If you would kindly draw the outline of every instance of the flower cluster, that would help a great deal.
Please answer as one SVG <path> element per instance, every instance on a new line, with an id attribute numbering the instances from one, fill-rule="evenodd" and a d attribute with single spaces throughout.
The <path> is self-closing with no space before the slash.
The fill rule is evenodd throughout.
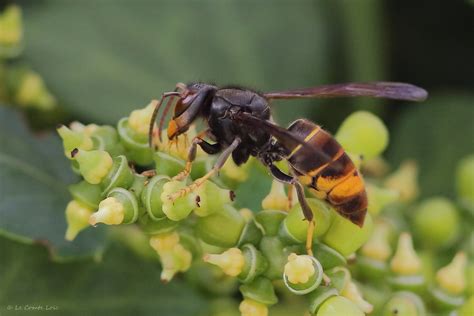
<path id="1" fill-rule="evenodd" d="M 189 178 L 178 182 L 172 178 L 184 169 L 189 138 L 195 135 L 193 129 L 173 142 L 161 141 L 156 151 L 148 147 L 148 128 L 154 106 L 153 102 L 119 121 L 116 127 L 72 123 L 69 127 L 61 126 L 57 130 L 63 141 L 65 155 L 71 162 L 72 169 L 84 179 L 69 187 L 73 199 L 66 208 L 67 230 L 65 239 L 72 240 L 83 230 L 94 225 L 135 225 L 148 237 L 150 247 L 156 251 L 162 266 L 161 280 L 168 283 L 179 273 L 184 273 L 194 280 L 206 277 L 207 286 L 219 288 L 220 294 L 230 293 L 221 289 L 238 283 L 242 299 L 239 308 L 241 315 L 262 316 L 283 297 L 290 295 L 303 297 L 310 315 L 362 315 L 380 311 L 387 315 L 425 315 L 427 298 L 435 302 L 433 310 L 456 310 L 463 304 L 467 285 L 463 274 L 467 264 L 467 255 L 460 251 L 450 263 L 436 272 L 432 286 L 428 280 L 423 259 L 414 249 L 411 235 L 403 231 L 409 228 L 398 213 L 406 209 L 418 194 L 416 164 L 409 162 L 389 176 L 385 176 L 386 165 L 379 155 L 388 144 L 388 133 L 381 120 L 367 112 L 355 112 L 341 126 L 336 137 L 367 176 L 365 180 L 369 198 L 369 210 L 362 229 L 342 217 L 327 203 L 307 195 L 315 220 L 312 255 L 306 252 L 305 244 L 308 227 L 300 205 L 288 198 L 288 188 L 275 180 L 260 209 L 236 208 L 234 189 L 245 185 L 249 174 L 258 164 L 254 160 L 239 168 L 228 161 L 220 174 L 193 191 L 172 201 L 168 197 L 210 170 L 214 158 L 199 152 Z M 426 247 L 445 247 L 457 239 L 458 212 L 449 200 L 432 198 L 418 206 L 413 223 L 422 240 L 428 240 Z M 465 193 L 466 182 L 472 183 L 472 178 L 459 180 L 464 203 L 472 203 L 472 192 Z M 393 247 L 397 238 L 399 246 Z"/>

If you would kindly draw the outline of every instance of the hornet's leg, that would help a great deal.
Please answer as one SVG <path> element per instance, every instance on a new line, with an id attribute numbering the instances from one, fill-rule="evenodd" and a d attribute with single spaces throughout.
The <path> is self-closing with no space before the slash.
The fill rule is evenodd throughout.
<path id="1" fill-rule="evenodd" d="M 288 175 L 284 173 L 274 165 L 269 166 L 270 171 L 275 178 L 280 181 L 295 186 L 298 199 L 302 209 L 305 218 L 309 223 L 308 232 L 307 230 L 306 247 L 307 253 L 313 257 L 312 247 L 312 243 L 315 224 L 312 211 L 307 202 L 304 195 L 304 189 L 300 182 L 298 181 L 296 177 Z"/>
<path id="2" fill-rule="evenodd" d="M 290 211 L 293 205 L 293 200 L 294 186 L 291 184 L 289 184 L 287 188 L 288 192 L 287 195 L 288 199 L 287 204 L 287 211 Z"/>
<path id="3" fill-rule="evenodd" d="M 193 183 L 182 189 L 168 196 L 168 199 L 172 201 L 184 196 L 190 192 L 194 191 L 196 189 L 204 183 L 211 177 L 220 170 L 232 153 L 238 146 L 241 142 L 240 138 L 236 138 L 229 147 L 226 148 L 218 158 L 215 164 L 211 170 L 207 174 L 200 178 L 195 180 Z"/>
<path id="4" fill-rule="evenodd" d="M 180 172 L 180 173 L 173 177 L 173 180 L 178 180 L 178 181 L 182 180 L 187 177 L 190 173 L 192 168 L 192 164 L 196 157 L 197 145 L 199 145 L 206 153 L 210 154 L 214 154 L 218 153 L 221 149 L 220 143 L 211 144 L 202 139 L 210 130 L 205 130 L 193 138 L 191 145 L 189 149 L 186 164 L 184 170 Z"/>

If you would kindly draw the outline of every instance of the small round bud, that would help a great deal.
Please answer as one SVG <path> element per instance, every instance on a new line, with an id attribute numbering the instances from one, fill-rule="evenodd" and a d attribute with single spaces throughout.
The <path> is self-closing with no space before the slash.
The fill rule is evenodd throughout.
<path id="1" fill-rule="evenodd" d="M 369 159 L 379 155 L 384 151 L 388 144 L 389 136 L 387 128 L 379 118 L 371 113 L 363 111 L 359 111 L 352 114 L 344 120 L 336 134 L 336 138 L 345 149 L 346 151 L 358 154 Z"/>
<path id="2" fill-rule="evenodd" d="M 244 299 L 239 306 L 239 310 L 241 314 L 241 316 L 267 316 L 268 314 L 268 309 L 266 305 L 258 302 L 251 299 Z"/>
<path id="3" fill-rule="evenodd" d="M 70 241 L 74 240 L 78 233 L 88 227 L 89 225 L 88 221 L 90 216 L 93 212 L 93 209 L 83 204 L 74 200 L 69 202 L 66 208 L 65 215 L 66 213 L 66 219 L 68 226 L 66 233 L 65 238 Z"/>
<path id="4" fill-rule="evenodd" d="M 77 161 L 79 165 L 79 169 L 82 175 L 86 181 L 92 184 L 98 184 L 105 178 L 112 168 L 113 162 L 112 158 L 107 152 L 103 151 L 96 150 L 90 151 L 85 151 L 80 149 L 76 149 L 71 152 L 73 158 Z"/>
<path id="5" fill-rule="evenodd" d="M 196 226 L 196 231 L 199 237 L 205 242 L 212 245 L 229 248 L 235 246 L 239 240 L 245 224 L 245 220 L 235 208 L 230 205 L 225 205 L 222 210 L 205 217 L 199 217 Z"/>
<path id="6" fill-rule="evenodd" d="M 308 223 L 305 219 L 302 209 L 299 203 L 292 207 L 292 208 L 284 220 L 279 229 L 279 236 L 281 238 L 289 243 L 301 243 L 305 242 L 308 228 Z M 319 237 L 326 233 L 332 222 L 334 217 L 334 212 L 327 203 L 310 197 L 307 202 L 313 213 L 316 224 L 314 232 L 314 237 Z"/>
<path id="7" fill-rule="evenodd" d="M 394 172 L 385 180 L 384 185 L 385 187 L 399 192 L 400 196 L 400 201 L 405 202 L 410 202 L 414 200 L 418 197 L 419 193 L 418 176 L 418 167 L 415 161 L 405 161 L 400 165 L 399 169 Z"/>
<path id="8" fill-rule="evenodd" d="M 354 224 L 347 219 L 339 215 L 335 216 L 330 227 L 322 238 L 323 242 L 340 253 L 344 256 L 348 256 L 358 250 L 369 238 L 373 229 L 373 223 L 371 215 L 367 214 L 362 228 Z M 316 221 L 316 230 L 318 225 Z"/>
<path id="9" fill-rule="evenodd" d="M 360 316 L 364 316 L 363 311 L 354 303 L 350 300 L 342 296 L 332 296 L 325 301 L 319 308 L 315 316 L 330 316 L 343 315 Z"/>
<path id="10" fill-rule="evenodd" d="M 177 221 L 183 220 L 185 218 L 197 207 L 198 201 L 196 193 L 191 192 L 173 201 L 169 199 L 170 195 L 186 187 L 185 183 L 181 181 L 168 181 L 163 186 L 163 190 L 161 194 L 162 210 L 167 217 L 172 220 Z"/>
<path id="11" fill-rule="evenodd" d="M 199 216 L 207 216 L 213 213 L 217 212 L 221 210 L 225 204 L 231 203 L 233 199 L 233 192 L 219 187 L 213 181 L 207 181 L 197 189 L 195 193 L 199 196 L 199 200 L 198 207 L 194 211 L 195 214 Z"/>
<path id="12" fill-rule="evenodd" d="M 420 297 L 411 292 L 403 291 L 402 292 L 398 292 L 393 295 L 384 306 L 382 313 L 383 316 L 425 316 L 426 314 L 425 307 L 423 302 Z"/>
<path id="13" fill-rule="evenodd" d="M 339 295 L 338 290 L 332 287 L 324 286 L 320 286 L 317 288 L 312 292 L 308 295 L 310 304 L 309 305 L 309 311 L 311 315 L 316 315 L 317 311 L 324 302 L 331 297 Z"/>
<path id="14" fill-rule="evenodd" d="M 434 249 L 451 245 L 458 237 L 460 229 L 460 221 L 458 211 L 453 203 L 445 198 L 439 197 L 435 197 L 424 201 L 414 210 L 414 219 L 413 217 L 414 232 L 418 235 L 419 239 L 427 248 Z"/>
<path id="15" fill-rule="evenodd" d="M 462 159 L 458 164 L 456 172 L 456 187 L 457 195 L 463 205 L 464 205 L 474 213 L 474 155 L 470 155 Z"/>

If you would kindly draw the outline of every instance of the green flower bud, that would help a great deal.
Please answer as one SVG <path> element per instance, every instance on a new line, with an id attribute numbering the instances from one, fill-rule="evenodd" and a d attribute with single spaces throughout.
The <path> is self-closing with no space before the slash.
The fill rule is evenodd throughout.
<path id="1" fill-rule="evenodd" d="M 257 277 L 261 275 L 265 272 L 268 267 L 268 263 L 267 261 L 260 251 L 259 251 L 251 244 L 247 244 L 241 247 L 242 251 L 245 261 L 245 263 L 242 270 L 238 276 L 240 283 L 249 283 L 253 281 Z"/>
<path id="2" fill-rule="evenodd" d="M 132 193 L 138 197 L 141 197 L 142 193 L 145 188 L 145 184 L 147 183 L 148 179 L 146 176 L 139 174 L 133 174 L 133 181 L 129 189 Z"/>
<path id="3" fill-rule="evenodd" d="M 142 192 L 141 196 L 141 200 L 144 206 L 147 213 L 152 220 L 159 220 L 166 217 L 165 213 L 163 211 L 163 203 L 161 197 L 163 190 L 163 185 L 171 180 L 166 176 L 157 175 L 150 179 L 148 183 Z"/>
<path id="4" fill-rule="evenodd" d="M 98 223 L 103 223 L 107 225 L 113 225 L 128 224 L 136 222 L 138 218 L 139 212 L 138 202 L 137 201 L 136 196 L 126 189 L 120 188 L 116 188 L 109 192 L 106 199 L 100 202 L 98 211 L 90 216 L 89 223 L 94 226 Z"/>
<path id="5" fill-rule="evenodd" d="M 255 245 L 258 245 L 261 239 L 263 234 L 261 226 L 257 225 L 255 218 L 252 212 L 248 209 L 241 209 L 239 212 L 245 220 L 245 225 L 242 232 L 237 245 L 238 246 L 244 245 L 248 243 Z"/>
<path id="6" fill-rule="evenodd" d="M 291 292 L 297 295 L 303 295 L 311 292 L 319 286 L 323 277 L 323 269 L 318 260 L 313 257 L 306 255 L 297 255 L 293 253 L 288 256 L 288 262 L 285 264 L 284 269 L 283 279 L 286 286 Z"/>
<path id="7" fill-rule="evenodd" d="M 256 221 L 262 226 L 263 232 L 266 236 L 274 236 L 278 234 L 280 224 L 284 219 L 287 215 L 287 213 L 283 211 L 271 210 L 265 210 L 258 212 L 255 216 Z"/>
<path id="8" fill-rule="evenodd" d="M 164 233 L 166 234 L 155 235 L 150 238 L 150 245 L 159 254 L 162 265 L 161 281 L 165 282 L 169 282 L 177 272 L 183 272 L 188 270 L 191 266 L 192 256 L 191 252 L 184 248 L 182 244 L 180 244 L 180 235 L 176 232 Z"/>
<path id="9" fill-rule="evenodd" d="M 332 223 L 325 235 L 322 237 L 322 241 L 326 244 L 340 253 L 344 256 L 348 256 L 356 251 L 366 242 L 372 233 L 373 223 L 371 215 L 367 213 L 363 227 L 361 228 L 341 216 L 334 216 Z M 319 223 L 316 220 L 316 230 Z"/>
<path id="10" fill-rule="evenodd" d="M 444 267 L 439 270 L 436 274 L 436 281 L 439 287 L 443 290 L 450 294 L 456 295 L 460 295 L 465 291 L 466 287 L 465 275 L 467 262 L 467 257 L 463 252 L 459 252 L 453 259 L 451 263 Z"/>
<path id="11" fill-rule="evenodd" d="M 474 213 L 474 155 L 470 155 L 462 159 L 458 164 L 456 172 L 456 189 L 457 195 L 461 203 L 473 213 Z"/>
<path id="12" fill-rule="evenodd" d="M 322 304 L 331 297 L 340 295 L 339 294 L 338 292 L 335 288 L 331 287 L 323 286 L 319 286 L 319 287 L 309 294 L 309 300 L 310 304 L 309 307 L 309 311 L 311 315 L 315 315 Z"/>
<path id="13" fill-rule="evenodd" d="M 286 210 L 288 207 L 288 197 L 287 197 L 284 189 L 284 185 L 281 181 L 273 180 L 270 192 L 262 201 L 262 208 L 265 210 Z"/>
<path id="14" fill-rule="evenodd" d="M 388 270 L 387 261 L 391 255 L 392 251 L 389 239 L 389 232 L 387 226 L 379 222 L 375 226 L 374 230 L 369 240 L 365 243 L 361 249 L 361 255 L 357 259 L 357 264 L 362 275 L 368 279 L 375 280 L 379 279 L 387 274 Z"/>
<path id="15" fill-rule="evenodd" d="M 308 228 L 308 222 L 303 219 L 305 219 L 300 205 L 296 204 L 290 211 L 279 228 L 279 237 L 288 244 L 295 243 L 301 243 L 305 242 Z M 313 212 L 315 223 L 316 223 L 313 237 L 319 237 L 326 233 L 333 220 L 334 216 L 333 212 L 327 203 L 310 197 L 307 201 Z"/>
<path id="16" fill-rule="evenodd" d="M 426 283 L 422 273 L 422 263 L 415 250 L 412 243 L 411 235 L 407 233 L 402 233 L 399 239 L 397 249 L 395 254 L 391 261 L 390 266 L 393 276 L 389 280 L 390 284 L 396 289 L 409 290 L 418 292 L 422 291 Z"/>
<path id="17" fill-rule="evenodd" d="M 352 114 L 344 120 L 336 134 L 336 138 L 346 151 L 358 154 L 368 159 L 372 158 L 379 155 L 384 151 L 388 144 L 389 136 L 387 128 L 379 118 L 369 112 L 359 111 Z"/>
<path id="18" fill-rule="evenodd" d="M 279 301 L 275 294 L 274 288 L 270 280 L 266 278 L 262 277 L 257 277 L 253 282 L 240 286 L 240 291 L 245 299 L 250 299 L 260 303 L 268 306 L 276 304 Z"/>
<path id="19" fill-rule="evenodd" d="M 402 291 L 403 292 L 398 292 L 393 295 L 384 306 L 382 313 L 383 316 L 425 316 L 426 314 L 425 307 L 423 302 L 420 297 L 415 294 L 410 292 Z"/>
<path id="20" fill-rule="evenodd" d="M 368 211 L 371 215 L 375 216 L 379 214 L 382 209 L 391 204 L 399 200 L 400 194 L 398 191 L 393 190 L 379 187 L 368 182 L 366 186 L 368 198 Z"/>
<path id="21" fill-rule="evenodd" d="M 86 181 L 92 184 L 99 184 L 109 173 L 112 169 L 113 161 L 111 157 L 107 152 L 95 150 L 91 151 L 86 151 L 79 149 L 75 149 L 71 152 L 71 156 L 78 162 L 80 171 L 82 175 Z"/>
<path id="22" fill-rule="evenodd" d="M 144 215 L 140 217 L 138 222 L 143 232 L 147 234 L 154 235 L 159 234 L 168 233 L 172 231 L 177 227 L 179 223 L 171 220 L 165 217 L 157 220 L 151 219 L 148 214 L 144 214 Z"/>
<path id="23" fill-rule="evenodd" d="M 228 159 L 222 168 L 221 167 L 220 173 L 225 183 L 230 187 L 235 187 L 239 183 L 245 182 L 248 178 L 253 159 L 252 158 L 241 166 L 237 166 L 232 159 Z"/>
<path id="24" fill-rule="evenodd" d="M 472 315 L 472 311 L 474 311 L 474 296 L 471 296 L 461 307 L 458 312 L 458 315 L 461 316 L 470 316 Z"/>
<path id="25" fill-rule="evenodd" d="M 36 108 L 42 110 L 50 110 L 56 107 L 56 100 L 54 96 L 50 93 L 45 84 L 43 80 L 39 74 L 27 68 L 25 71 L 21 73 L 21 76 L 17 85 L 14 97 L 13 97 L 16 104 L 25 107 L 29 107 Z"/>
<path id="26" fill-rule="evenodd" d="M 203 241 L 212 245 L 229 248 L 235 246 L 238 242 L 245 225 L 245 221 L 241 214 L 236 209 L 230 205 L 225 205 L 222 210 L 205 217 L 199 217 L 196 224 L 196 231 L 198 235 Z"/>
<path id="27" fill-rule="evenodd" d="M 155 162 L 156 173 L 162 175 L 166 175 L 170 177 L 174 177 L 179 173 L 185 168 L 185 161 L 181 159 L 164 152 L 156 151 L 153 155 L 153 159 Z"/>
<path id="28" fill-rule="evenodd" d="M 454 295 L 449 293 L 438 287 L 434 287 L 430 291 L 431 300 L 436 310 L 443 311 L 451 311 L 457 309 L 463 305 L 465 300 L 463 295 Z"/>
<path id="29" fill-rule="evenodd" d="M 149 146 L 148 141 L 148 135 L 138 132 L 129 126 L 129 118 L 123 118 L 118 122 L 117 129 L 119 134 L 120 140 L 126 151 L 128 158 L 132 161 L 139 165 L 145 166 L 150 165 L 153 161 L 153 154 L 152 150 Z M 148 127 L 148 124 L 143 125 Z"/>
<path id="30" fill-rule="evenodd" d="M 207 216 L 211 214 L 221 210 L 225 204 L 231 203 L 233 201 L 234 195 L 232 191 L 221 188 L 211 181 L 207 181 L 202 185 L 195 191 L 199 199 L 198 206 L 195 210 L 194 213 L 200 217 Z"/>
<path id="31" fill-rule="evenodd" d="M 243 300 L 239 306 L 239 311 L 241 312 L 241 316 L 267 316 L 268 314 L 268 309 L 267 305 L 251 299 L 247 298 Z"/>
<path id="32" fill-rule="evenodd" d="M 203 261 L 220 267 L 226 275 L 233 276 L 233 277 L 237 276 L 242 272 L 245 262 L 245 258 L 242 252 L 239 248 L 231 248 L 221 254 L 204 254 Z"/>
<path id="33" fill-rule="evenodd" d="M 101 190 L 100 186 L 95 184 L 91 184 L 85 181 L 78 182 L 80 183 L 73 184 L 69 186 L 69 191 L 75 200 L 88 207 L 92 209 L 97 209 L 99 204 L 102 199 Z"/>
<path id="34" fill-rule="evenodd" d="M 93 147 L 93 142 L 91 138 L 84 133 L 80 132 L 74 131 L 63 125 L 57 129 L 57 131 L 61 138 L 63 143 L 64 151 L 66 157 L 72 160 L 71 152 L 76 148 L 84 150 L 91 150 Z"/>
<path id="35" fill-rule="evenodd" d="M 331 281 L 331 286 L 333 287 L 340 292 L 344 289 L 351 280 L 351 275 L 348 269 L 344 267 L 336 267 L 326 272 L 328 276 Z"/>
<path id="36" fill-rule="evenodd" d="M 330 316 L 343 315 L 360 316 L 364 316 L 364 314 L 357 305 L 348 299 L 342 296 L 333 296 L 324 301 L 321 305 L 317 311 L 316 316 Z"/>
<path id="37" fill-rule="evenodd" d="M 103 179 L 101 184 L 103 188 L 103 194 L 107 194 L 111 189 L 119 187 L 128 189 L 132 184 L 134 180 L 134 175 L 133 171 L 129 168 L 128 162 L 125 156 L 121 155 L 113 158 L 113 162 L 112 167 L 105 177 Z"/>
<path id="38" fill-rule="evenodd" d="M 259 246 L 260 250 L 267 260 L 269 265 L 264 275 L 268 278 L 272 280 L 281 279 L 287 259 L 288 254 L 286 254 L 284 250 L 284 246 L 278 237 L 274 237 L 264 236 L 261 240 Z"/>
<path id="39" fill-rule="evenodd" d="M 342 266 L 347 264 L 347 261 L 345 257 L 334 249 L 324 244 L 315 242 L 312 249 L 313 251 L 313 255 L 317 258 L 321 265 L 325 270 L 333 268 L 337 266 Z"/>
<path id="40" fill-rule="evenodd" d="M 473 294 L 474 296 L 474 262 L 470 262 L 467 267 L 466 271 L 467 279 L 467 293 L 472 296 Z"/>
<path id="41" fill-rule="evenodd" d="M 374 309 L 373 306 L 362 297 L 362 294 L 355 283 L 353 281 L 349 281 L 341 292 L 341 295 L 349 299 L 357 305 L 364 313 L 368 314 L 372 313 L 373 309 Z"/>
<path id="42" fill-rule="evenodd" d="M 384 185 L 387 188 L 399 192 L 400 196 L 400 201 L 405 202 L 410 202 L 414 200 L 418 197 L 419 193 L 418 176 L 418 167 L 415 161 L 405 161 L 400 165 L 399 169 L 394 172 L 385 180 Z"/>
<path id="43" fill-rule="evenodd" d="M 460 221 L 457 209 L 449 200 L 441 197 L 435 197 L 424 201 L 418 206 L 414 212 L 414 216 L 413 220 L 414 230 L 425 247 L 434 249 L 451 245 L 457 238 L 460 230 Z"/>
<path id="44" fill-rule="evenodd" d="M 186 187 L 186 183 L 181 181 L 168 181 L 163 186 L 163 190 L 161 194 L 162 210 L 167 217 L 172 220 L 177 221 L 183 220 L 185 218 L 197 207 L 199 200 L 194 192 L 190 192 L 190 193 L 173 201 L 171 201 L 168 197 L 172 194 Z"/>
<path id="45" fill-rule="evenodd" d="M 10 58 L 19 55 L 22 49 L 23 30 L 22 19 L 22 15 L 21 8 L 16 5 L 8 5 L 0 16 L 0 57 Z"/>
<path id="46" fill-rule="evenodd" d="M 100 150 L 104 150 L 110 153 L 112 157 L 124 154 L 124 149 L 119 140 L 118 133 L 114 127 L 106 125 L 102 126 L 98 126 L 90 132 L 90 136 L 93 141 L 94 145 L 94 149 Z"/>
<path id="47" fill-rule="evenodd" d="M 195 260 L 185 275 L 187 282 L 195 286 L 200 288 L 201 292 L 210 293 L 214 296 L 227 296 L 229 297 L 234 294 L 237 288 L 237 284 L 238 282 L 236 278 L 227 276 L 219 267 L 206 263 L 201 260 Z"/>
<path id="48" fill-rule="evenodd" d="M 66 213 L 66 219 L 68 227 L 66 232 L 65 239 L 70 241 L 74 240 L 78 233 L 83 230 L 89 226 L 89 222 L 88 221 L 90 216 L 93 212 L 93 209 L 79 202 L 73 200 L 69 202 L 66 208 L 65 215 Z"/>

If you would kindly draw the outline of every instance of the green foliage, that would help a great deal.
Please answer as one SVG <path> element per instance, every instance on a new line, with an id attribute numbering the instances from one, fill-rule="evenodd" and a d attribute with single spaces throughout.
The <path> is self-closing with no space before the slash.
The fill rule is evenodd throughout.
<path id="1" fill-rule="evenodd" d="M 19 114 L 10 109 L 0 106 L 0 177 L 1 181 L 0 192 L 0 235 L 5 235 L 20 241 L 29 243 L 36 242 L 46 243 L 55 258 L 60 259 L 89 255 L 102 251 L 104 239 L 104 233 L 103 229 L 92 230 L 84 234 L 73 244 L 64 240 L 64 235 L 66 224 L 63 211 L 69 199 L 69 193 L 66 186 L 74 179 L 67 161 L 63 157 L 61 144 L 57 137 L 50 135 L 40 138 L 36 137 L 25 127 Z"/>
<path id="2" fill-rule="evenodd" d="M 410 104 L 393 126 L 392 140 L 387 156 L 390 161 L 398 164 L 403 160 L 411 158 L 416 160 L 419 164 L 420 170 L 420 184 L 422 196 L 428 197 L 434 195 L 454 197 L 454 178 L 457 162 L 463 157 L 474 152 L 474 96 L 463 93 L 451 93 L 447 94 L 431 94 L 423 104 L 416 105 Z"/>
<path id="3" fill-rule="evenodd" d="M 170 315 L 195 315 L 206 310 L 205 300 L 196 292 L 179 280 L 175 280 L 172 284 L 165 285 L 160 282 L 158 265 L 154 262 L 145 261 L 117 244 L 112 244 L 100 262 L 84 260 L 67 263 L 51 263 L 47 253 L 43 247 L 18 244 L 4 238 L 0 238 L 0 248 L 2 252 L 0 264 L 0 310 L 2 315 L 28 315 L 32 313 L 24 308 L 42 305 L 44 314 L 75 315 Z M 8 311 L 8 306 L 23 308 L 22 311 Z M 48 306 L 57 310 L 45 310 Z"/>
<path id="4" fill-rule="evenodd" d="M 81 2 L 67 2 L 55 0 L 45 0 L 40 4 L 24 6 L 25 24 L 25 37 L 29 40 L 25 49 L 25 56 L 44 77 L 50 86 L 73 114 L 99 123 L 114 122 L 133 109 L 166 91 L 173 89 L 176 82 L 198 80 L 216 82 L 222 84 L 241 83 L 263 90 L 272 90 L 320 83 L 326 79 L 328 60 L 325 26 L 326 22 L 323 7 L 319 2 L 303 1 L 298 3 L 280 2 L 273 5 L 266 3 L 227 1 L 176 2 L 172 1 L 134 1 L 132 6 L 127 1 L 113 2 L 105 1 L 87 5 Z M 280 115 L 286 120 L 305 113 L 301 108 L 298 113 L 286 107 Z M 313 107 L 307 111 L 315 112 Z"/>

